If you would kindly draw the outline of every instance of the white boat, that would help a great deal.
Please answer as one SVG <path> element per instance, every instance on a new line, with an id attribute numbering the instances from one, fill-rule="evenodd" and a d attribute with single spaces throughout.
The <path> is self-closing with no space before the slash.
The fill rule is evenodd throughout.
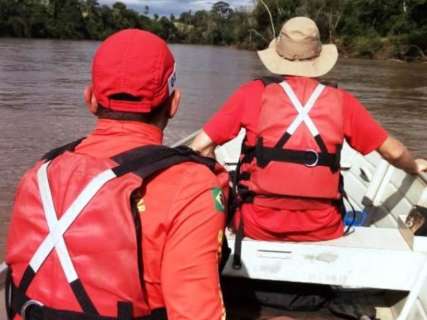
<path id="1" fill-rule="evenodd" d="M 242 256 L 243 268 L 237 271 L 232 268 L 230 258 L 224 271 L 225 276 L 303 283 L 326 284 L 344 288 L 378 289 L 387 290 L 391 293 L 405 291 L 408 296 L 393 303 L 386 308 L 378 308 L 377 317 L 382 320 L 394 319 L 403 320 L 427 320 L 427 237 L 414 236 L 405 223 L 407 217 L 413 209 L 427 210 L 427 175 L 421 175 L 417 177 L 410 176 L 391 166 L 375 152 L 365 158 L 346 145 L 343 151 L 341 164 L 347 193 L 354 207 L 369 213 L 369 220 L 365 227 L 356 227 L 350 235 L 336 240 L 312 243 L 293 243 L 256 241 L 249 239 L 244 239 L 242 247 Z M 234 169 L 233 163 L 237 163 L 244 134 L 242 131 L 239 137 L 216 150 L 217 159 L 230 170 Z M 176 144 L 189 144 L 197 133 L 195 133 Z M 234 242 L 234 235 L 227 233 L 231 248 Z M 0 267 L 1 279 L 4 279 L 5 265 Z M 2 319 L 6 319 L 5 312 L 1 309 Z"/>
<path id="2" fill-rule="evenodd" d="M 378 318 L 383 319 L 414 320 L 427 320 L 427 237 L 414 236 L 405 223 L 410 212 L 415 209 L 422 211 L 427 209 L 427 175 L 421 175 L 417 177 L 411 176 L 390 165 L 376 152 L 364 157 L 346 145 L 343 150 L 341 164 L 345 181 L 345 189 L 355 209 L 369 213 L 369 220 L 364 227 L 355 227 L 351 234 L 337 240 L 313 243 L 264 242 L 245 239 L 242 246 L 242 260 L 244 268 L 234 271 L 229 260 L 223 275 L 269 280 L 324 284 L 348 288 L 367 288 L 409 292 L 408 296 L 389 308 L 378 310 Z M 239 137 L 216 150 L 217 159 L 224 164 L 237 162 L 244 133 L 241 133 Z M 229 234 L 230 243 L 233 248 L 234 236 Z M 233 166 L 229 166 L 228 170 L 234 170 Z"/>

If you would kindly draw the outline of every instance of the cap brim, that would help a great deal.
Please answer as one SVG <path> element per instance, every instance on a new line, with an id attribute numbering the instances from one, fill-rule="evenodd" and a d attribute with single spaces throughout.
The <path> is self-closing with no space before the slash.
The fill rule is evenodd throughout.
<path id="1" fill-rule="evenodd" d="M 292 61 L 285 59 L 278 54 L 275 47 L 276 40 L 273 40 L 269 47 L 263 51 L 258 51 L 258 55 L 265 67 L 274 74 L 281 75 L 287 75 L 311 77 L 319 77 L 324 75 L 331 71 L 337 62 L 338 58 L 338 52 L 337 47 L 333 44 L 323 45 L 320 55 L 314 59 L 299 61 L 298 60 Z"/>

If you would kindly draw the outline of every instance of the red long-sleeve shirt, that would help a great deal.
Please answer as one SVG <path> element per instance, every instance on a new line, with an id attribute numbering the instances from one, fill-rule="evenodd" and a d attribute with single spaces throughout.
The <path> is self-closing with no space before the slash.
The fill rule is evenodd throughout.
<path id="1" fill-rule="evenodd" d="M 245 225 L 245 234 L 251 238 L 263 240 L 306 241 L 328 240 L 342 236 L 344 229 L 339 209 L 329 201 L 310 200 L 299 198 L 288 198 L 284 207 L 274 209 L 252 204 L 244 204 L 236 216 L 238 220 L 243 214 Z M 247 145 L 255 145 L 258 120 L 262 103 L 262 98 L 264 90 L 264 86 L 261 81 L 252 81 L 243 85 L 229 98 L 215 115 L 204 125 L 204 130 L 215 144 L 222 145 L 237 136 L 242 127 L 247 130 Z M 343 111 L 344 121 L 343 125 L 345 137 L 351 146 L 362 154 L 368 154 L 382 145 L 388 136 L 387 132 L 376 122 L 361 103 L 348 92 L 341 90 L 343 97 Z M 291 87 L 304 86 L 306 81 L 311 81 L 310 79 L 301 77 L 286 77 Z"/>
<path id="2" fill-rule="evenodd" d="M 218 199 L 219 189 L 227 183 L 222 175 L 216 176 L 206 167 L 193 163 L 184 163 L 175 166 L 161 173 L 147 184 L 145 193 L 138 204 L 142 222 L 142 241 L 144 269 L 144 275 L 150 307 L 154 309 L 166 307 L 169 320 L 216 320 L 225 319 L 225 315 L 219 282 L 218 263 L 225 220 L 223 209 Z M 99 158 L 108 158 L 131 149 L 150 144 L 162 144 L 162 131 L 156 127 L 137 122 L 124 122 L 109 120 L 99 120 L 93 133 L 77 147 L 76 152 Z"/>

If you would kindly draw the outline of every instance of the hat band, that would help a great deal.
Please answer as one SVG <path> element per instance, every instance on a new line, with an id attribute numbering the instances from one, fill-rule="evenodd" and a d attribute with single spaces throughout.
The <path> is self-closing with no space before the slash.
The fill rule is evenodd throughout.
<path id="1" fill-rule="evenodd" d="M 279 56 L 286 60 L 293 62 L 300 61 L 310 61 L 315 59 L 319 57 L 320 55 L 320 53 L 311 57 L 305 58 L 298 58 L 297 55 L 294 55 L 294 58 L 291 58 L 287 57 L 279 52 L 280 51 L 276 50 Z"/>
<path id="2" fill-rule="evenodd" d="M 294 39 L 287 34 L 282 31 L 279 37 L 276 41 L 276 45 L 275 48 L 277 53 L 283 58 L 290 61 L 305 61 L 314 59 L 319 57 L 321 53 L 322 49 L 322 45 L 318 37 L 307 38 L 299 41 Z"/>

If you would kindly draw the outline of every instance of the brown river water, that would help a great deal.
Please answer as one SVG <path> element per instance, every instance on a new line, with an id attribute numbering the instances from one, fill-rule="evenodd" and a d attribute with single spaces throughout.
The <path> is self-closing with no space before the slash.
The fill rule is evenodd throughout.
<path id="1" fill-rule="evenodd" d="M 65 41 L 0 39 L 0 259 L 3 255 L 7 227 L 14 191 L 19 178 L 30 165 L 47 151 L 55 147 L 87 135 L 96 120 L 88 114 L 83 104 L 82 95 L 83 88 L 89 82 L 91 57 L 100 43 L 87 41 Z M 338 81 L 340 86 L 354 93 L 386 128 L 410 147 L 418 156 L 427 157 L 427 132 L 424 121 L 427 110 L 427 64 L 411 64 L 379 61 L 342 59 L 328 78 Z M 198 129 L 239 84 L 254 78 L 267 74 L 254 52 L 225 48 L 201 46 L 172 45 L 177 60 L 178 82 L 184 93 L 181 109 L 177 117 L 171 122 L 166 134 L 166 143 L 172 143 Z"/>

